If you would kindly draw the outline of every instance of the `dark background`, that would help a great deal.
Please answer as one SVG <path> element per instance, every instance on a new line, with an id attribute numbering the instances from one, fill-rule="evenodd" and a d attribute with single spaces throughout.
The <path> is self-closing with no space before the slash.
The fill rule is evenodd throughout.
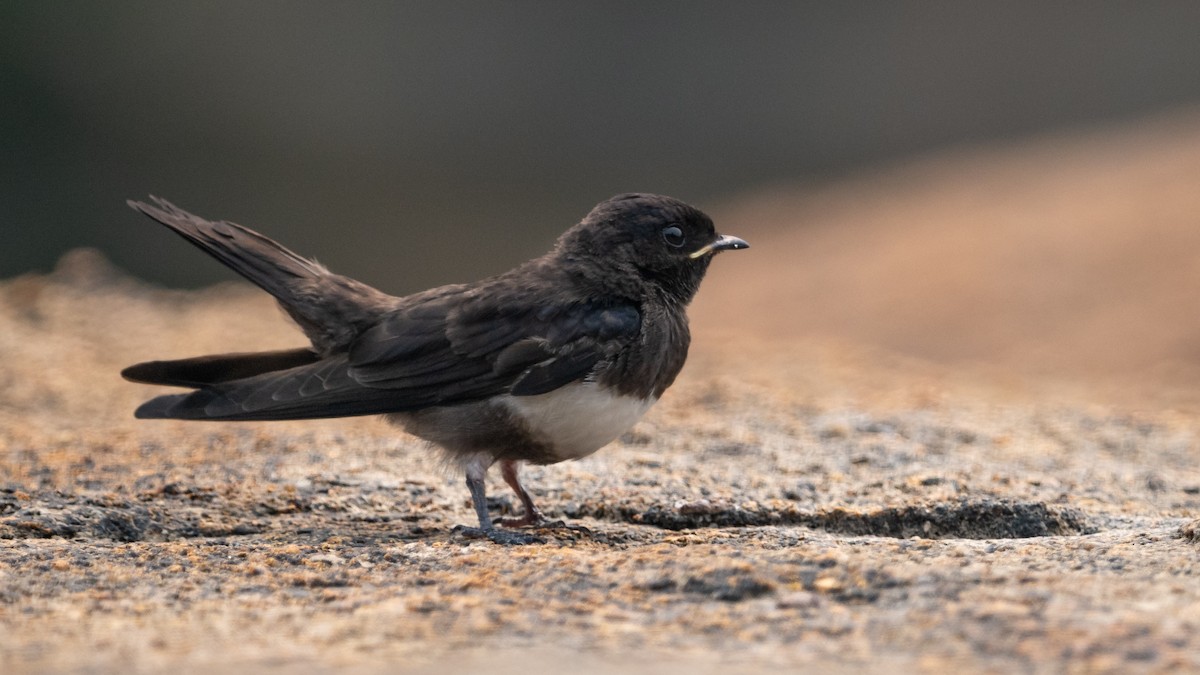
<path id="1" fill-rule="evenodd" d="M 124 199 L 158 193 L 201 215 L 248 224 L 339 271 L 397 293 L 497 272 L 548 248 L 553 238 L 604 197 L 630 190 L 665 192 L 709 208 L 750 189 L 813 183 L 936 148 L 1128 119 L 1200 100 L 1200 3 L 994 2 L 680 3 L 565 3 L 29 2 L 0 3 L 0 277 L 49 268 L 65 250 L 92 245 L 138 276 L 180 287 L 229 278 L 230 273 L 124 206 Z"/>

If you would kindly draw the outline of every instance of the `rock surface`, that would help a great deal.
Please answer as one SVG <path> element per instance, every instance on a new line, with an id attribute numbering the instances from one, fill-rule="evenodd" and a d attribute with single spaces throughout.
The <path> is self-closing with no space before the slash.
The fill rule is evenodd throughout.
<path id="1" fill-rule="evenodd" d="M 771 328 L 782 319 L 741 314 L 732 328 L 721 313 L 740 288 L 763 294 L 763 274 L 793 284 L 797 271 L 722 258 L 700 296 L 694 353 L 679 382 L 642 423 L 612 446 L 583 461 L 527 470 L 528 484 L 548 515 L 588 529 L 543 529 L 543 544 L 507 548 L 462 537 L 453 527 L 474 520 L 464 485 L 421 443 L 372 418 L 291 423 L 221 424 L 135 421 L 130 411 L 155 389 L 121 381 L 118 370 L 136 360 L 293 346 L 300 340 L 263 296 L 236 284 L 190 293 L 154 289 L 126 278 L 92 254 L 77 251 L 51 275 L 17 278 L 0 284 L 0 661 L 0 672 L 208 672 L 215 668 L 262 672 L 531 671 L 722 672 L 804 667 L 836 672 L 885 669 L 1055 672 L 1200 670 L 1200 423 L 1192 395 L 1176 395 L 1179 370 L 1159 387 L 1152 368 L 1114 388 L 1112 380 L 1029 378 L 996 364 L 898 356 L 859 333 L 837 340 Z M 496 513 L 512 510 L 514 501 L 494 475 L 490 484 Z M 759 252 L 801 236 L 783 231 L 753 242 Z M 805 311 L 783 299 L 777 313 Z"/>

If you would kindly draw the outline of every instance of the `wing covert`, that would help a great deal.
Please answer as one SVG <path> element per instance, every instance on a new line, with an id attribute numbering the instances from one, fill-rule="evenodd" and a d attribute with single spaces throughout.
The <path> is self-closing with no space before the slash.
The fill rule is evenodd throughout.
<path id="1" fill-rule="evenodd" d="M 598 363 L 614 355 L 639 334 L 641 323 L 640 312 L 632 305 L 604 306 L 579 303 L 530 307 L 516 304 L 472 302 L 476 299 L 446 298 L 444 311 L 439 314 L 426 305 L 415 318 L 410 311 L 398 311 L 362 335 L 350 350 L 350 376 L 366 387 L 394 390 L 403 397 L 448 404 L 467 398 L 510 392 L 516 395 L 532 395 L 546 392 L 587 376 Z"/>

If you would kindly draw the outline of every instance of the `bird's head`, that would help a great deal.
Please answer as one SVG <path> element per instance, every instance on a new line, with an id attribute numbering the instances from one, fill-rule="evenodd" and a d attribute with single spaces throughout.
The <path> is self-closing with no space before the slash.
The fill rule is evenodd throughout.
<path id="1" fill-rule="evenodd" d="M 669 299 L 686 304 L 692 299 L 714 255 L 722 251 L 748 248 L 748 244 L 740 238 L 717 234 L 711 219 L 698 209 L 671 197 L 649 194 L 631 193 L 616 196 L 598 204 L 583 220 L 560 238 L 556 250 L 559 255 L 578 260 L 586 259 L 595 261 L 615 283 L 636 285 L 636 280 L 647 282 L 662 290 Z"/>

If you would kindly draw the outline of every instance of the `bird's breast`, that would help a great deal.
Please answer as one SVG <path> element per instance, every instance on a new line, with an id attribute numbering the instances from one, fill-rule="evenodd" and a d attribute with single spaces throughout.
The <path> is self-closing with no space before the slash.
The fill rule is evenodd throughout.
<path id="1" fill-rule="evenodd" d="M 594 382 L 576 382 L 544 394 L 529 396 L 504 396 L 497 402 L 509 409 L 534 438 L 551 449 L 556 461 L 580 458 L 589 455 L 614 440 L 634 425 L 656 401 L 656 397 L 641 397 L 624 395 Z"/>

